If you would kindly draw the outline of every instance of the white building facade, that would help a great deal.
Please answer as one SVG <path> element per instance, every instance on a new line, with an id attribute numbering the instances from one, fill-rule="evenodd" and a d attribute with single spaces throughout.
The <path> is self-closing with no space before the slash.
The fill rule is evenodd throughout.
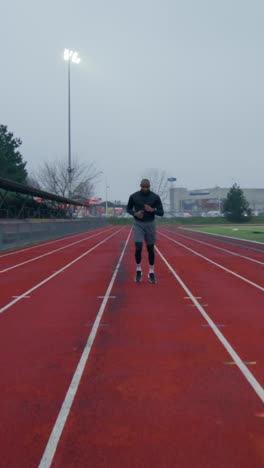
<path id="1" fill-rule="evenodd" d="M 173 214 L 187 212 L 194 215 L 200 213 L 207 213 L 211 211 L 221 211 L 224 199 L 226 198 L 230 188 L 223 188 L 215 186 L 217 187 L 205 189 L 188 190 L 187 188 L 175 187 L 171 187 L 169 190 L 170 206 L 170 213 Z M 264 213 L 264 188 L 250 188 L 244 189 L 241 187 L 246 198 L 249 203 L 250 207 L 255 214 L 260 214 Z"/>

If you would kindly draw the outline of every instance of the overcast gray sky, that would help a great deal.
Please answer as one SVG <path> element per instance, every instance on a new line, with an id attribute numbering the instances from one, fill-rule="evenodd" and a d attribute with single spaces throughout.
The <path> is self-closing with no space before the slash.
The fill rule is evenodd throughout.
<path id="1" fill-rule="evenodd" d="M 263 187 L 264 159 L 264 52 L 264 4 L 263 0 L 65 0 L 13 0 L 1 1 L 1 64 L 0 121 L 24 141 L 21 150 L 29 172 L 35 171 L 43 160 L 67 157 L 67 66 L 63 59 L 64 47 L 77 48 L 82 59 L 81 63 L 72 67 L 72 153 L 82 161 L 94 162 L 104 174 L 95 194 L 104 198 L 105 176 L 109 186 L 109 198 L 126 201 L 130 193 L 138 189 L 140 178 L 146 168 L 158 168 L 177 178 L 177 185 L 192 188 L 204 188 L 216 185 L 229 186 L 236 180 L 242 187 Z"/>

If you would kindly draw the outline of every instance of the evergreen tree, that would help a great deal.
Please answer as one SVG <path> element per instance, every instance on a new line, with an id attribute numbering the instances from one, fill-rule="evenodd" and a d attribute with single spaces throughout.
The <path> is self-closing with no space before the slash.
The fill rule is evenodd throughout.
<path id="1" fill-rule="evenodd" d="M 0 177 L 12 180 L 16 182 L 22 183 L 26 183 L 27 176 L 27 172 L 25 167 L 27 163 L 23 161 L 22 156 L 18 150 L 22 142 L 19 138 L 14 137 L 13 133 L 9 132 L 6 125 L 0 125 Z"/>
<path id="2" fill-rule="evenodd" d="M 227 197 L 224 201 L 223 208 L 225 216 L 230 220 L 236 222 L 240 222 L 245 220 L 245 214 L 249 214 L 249 204 L 245 197 L 242 189 L 235 183 L 230 189 L 227 195 Z"/>

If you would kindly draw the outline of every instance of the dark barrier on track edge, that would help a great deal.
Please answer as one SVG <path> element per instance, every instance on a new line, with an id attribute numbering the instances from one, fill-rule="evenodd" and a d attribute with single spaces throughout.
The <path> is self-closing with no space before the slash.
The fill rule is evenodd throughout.
<path id="1" fill-rule="evenodd" d="M 77 220 L 37 221 L 0 220 L 0 251 L 8 250 L 22 246 L 29 245 L 62 237 L 64 237 L 84 232 L 105 226 L 109 223 L 106 218 L 93 218 L 85 220 Z"/>

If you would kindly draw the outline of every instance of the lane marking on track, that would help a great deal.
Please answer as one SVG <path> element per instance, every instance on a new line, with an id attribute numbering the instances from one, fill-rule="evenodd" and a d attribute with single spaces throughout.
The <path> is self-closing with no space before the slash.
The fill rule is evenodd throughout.
<path id="1" fill-rule="evenodd" d="M 238 364 L 236 362 L 232 361 L 227 361 L 223 363 L 226 365 L 235 366 Z M 243 361 L 244 364 L 249 365 L 256 365 L 256 361 Z"/>
<path id="2" fill-rule="evenodd" d="M 191 300 L 191 298 L 186 296 L 183 298 L 186 300 Z M 194 296 L 196 299 L 202 299 L 202 297 Z"/>
<path id="3" fill-rule="evenodd" d="M 157 247 L 154 247 L 162 259 L 177 281 L 192 300 L 203 317 L 210 326 L 217 337 L 234 362 L 236 363 L 241 372 L 254 390 L 264 404 L 264 389 L 253 375 L 239 356 L 228 341 L 217 327 L 213 321 L 203 308 L 195 298 L 190 290 L 180 277 L 175 271 Z"/>
<path id="4" fill-rule="evenodd" d="M 59 441 L 68 417 L 76 394 L 92 347 L 94 342 L 99 325 L 109 297 L 123 258 L 127 246 L 132 230 L 130 231 L 124 246 L 110 282 L 106 292 L 105 297 L 99 309 L 97 316 L 90 334 L 77 367 L 66 395 L 60 411 L 50 436 L 46 447 L 39 465 L 39 468 L 46 468 L 50 467 L 53 461 Z"/>
<path id="5" fill-rule="evenodd" d="M 47 245 L 76 237 L 81 235 L 87 233 L 87 231 L 85 232 L 83 232 L 72 235 L 61 237 L 57 239 L 50 241 L 45 242 L 43 241 L 35 245 L 26 247 L 27 248 L 20 249 L 2 254 L 0 254 L 0 260 L 4 257 L 13 255 L 30 250 L 36 248 L 43 247 Z M 103 228 L 98 228 L 94 229 L 89 230 L 92 232 L 102 229 Z M 107 226 L 102 226 L 105 227 Z"/>
<path id="6" fill-rule="evenodd" d="M 171 238 L 164 234 L 160 233 L 162 236 L 168 239 L 177 244 L 196 255 L 202 258 L 215 266 L 219 267 L 220 268 L 226 272 L 231 274 L 236 277 L 249 284 L 264 292 L 264 287 L 261 286 L 253 282 L 233 271 L 208 258 L 192 249 L 179 242 L 172 238 Z"/>
<path id="7" fill-rule="evenodd" d="M 0 310 L 0 314 L 2 313 L 11 307 L 21 299 L 19 298 L 25 297 L 23 296 L 28 295 L 52 279 L 56 276 L 63 272 L 68 268 L 74 264 L 88 254 L 104 243 L 109 239 L 124 229 L 120 229 L 120 230 L 115 232 L 102 241 L 97 244 L 87 251 L 60 269 L 36 285 L 25 292 L 20 296 L 4 306 Z"/>
<path id="8" fill-rule="evenodd" d="M 196 230 L 192 230 L 190 231 L 194 233 L 196 232 L 207 235 L 212 236 L 216 236 L 226 238 L 232 240 L 236 240 L 240 241 L 245 242 L 256 244 L 263 245 L 263 242 L 252 240 L 229 236 L 221 234 L 205 232 L 205 231 Z M 257 249 L 253 249 L 260 252 L 263 252 L 263 250 Z M 182 228 L 182 227 L 179 229 L 186 230 L 188 229 L 186 228 Z M 241 245 L 242 248 L 247 247 L 242 245 Z M 240 244 L 233 244 L 238 246 Z M 249 248 L 251 249 L 253 248 L 251 246 Z M 221 240 L 220 238 L 219 240 Z"/>
<path id="9" fill-rule="evenodd" d="M 43 254 L 33 258 L 17 264 L 7 268 L 0 270 L 0 273 L 4 273 L 14 269 L 32 262 L 39 259 L 43 258 L 47 256 L 65 249 L 72 246 L 80 243 L 108 232 L 108 231 L 112 229 L 107 230 L 102 233 L 97 233 L 82 239 L 66 245 L 59 248 Z"/>
<path id="10" fill-rule="evenodd" d="M 104 299 L 105 296 L 97 296 L 97 298 L 102 299 Z M 109 299 L 114 299 L 117 297 L 115 296 L 109 296 Z"/>
<path id="11" fill-rule="evenodd" d="M 27 298 L 25 299 L 31 298 L 31 296 L 25 295 L 21 295 L 19 296 L 12 296 L 13 299 L 18 298 L 22 299 L 23 298 Z"/>
<path id="12" fill-rule="evenodd" d="M 194 304 L 188 304 L 189 307 L 196 307 L 196 305 Z M 201 304 L 202 307 L 208 307 L 208 304 Z"/>
<path id="13" fill-rule="evenodd" d="M 89 323 L 83 324 L 88 327 L 90 326 L 93 326 L 94 324 L 94 322 Z M 100 326 L 107 326 L 110 324 L 106 323 L 100 323 L 99 327 Z"/>
<path id="14" fill-rule="evenodd" d="M 259 261 L 243 255 L 237 253 L 224 248 L 222 248 L 206 242 L 204 241 L 199 240 L 189 236 L 185 236 L 185 235 L 178 233 L 174 233 L 177 235 L 189 240 L 193 240 L 195 242 L 206 245 L 218 250 L 226 252 L 232 255 L 237 256 L 244 259 L 248 260 L 261 265 L 264 265 L 264 262 Z M 166 232 L 170 232 L 171 234 L 171 231 L 164 229 Z"/>
<path id="15" fill-rule="evenodd" d="M 226 326 L 227 325 L 221 324 L 215 324 L 216 327 L 221 328 Z M 201 324 L 201 327 L 208 328 L 210 328 L 210 325 L 208 324 Z"/>

